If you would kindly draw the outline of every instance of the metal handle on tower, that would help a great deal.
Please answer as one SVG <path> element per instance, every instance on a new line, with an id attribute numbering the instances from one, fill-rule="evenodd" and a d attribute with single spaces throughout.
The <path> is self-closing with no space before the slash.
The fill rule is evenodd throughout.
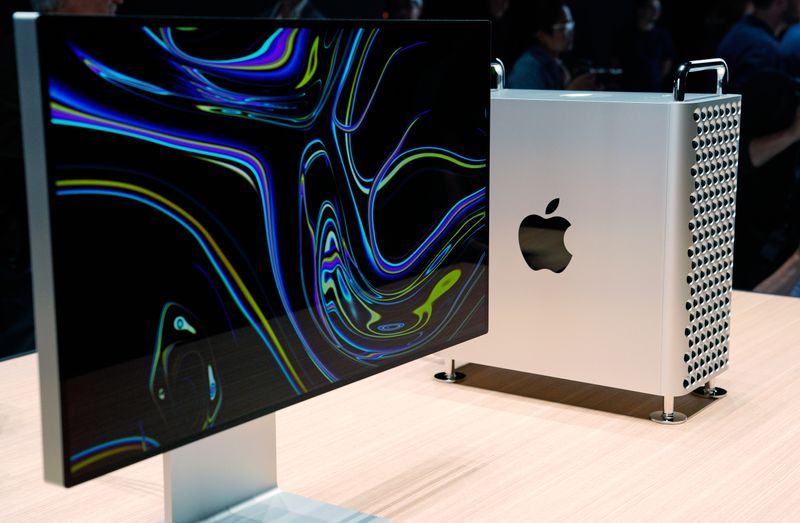
<path id="1" fill-rule="evenodd" d="M 686 80 L 690 72 L 697 72 L 711 70 L 715 70 L 717 74 L 717 95 L 721 95 L 729 80 L 728 67 L 725 60 L 718 58 L 708 59 L 685 62 L 678 67 L 675 77 L 673 88 L 673 92 L 674 100 L 680 102 L 684 101 L 686 90 Z"/>
<path id="2" fill-rule="evenodd" d="M 496 84 L 492 89 L 500 90 L 504 89 L 505 85 L 505 67 L 502 61 L 498 57 L 492 61 L 491 65 L 491 69 L 494 74 L 496 80 Z"/>

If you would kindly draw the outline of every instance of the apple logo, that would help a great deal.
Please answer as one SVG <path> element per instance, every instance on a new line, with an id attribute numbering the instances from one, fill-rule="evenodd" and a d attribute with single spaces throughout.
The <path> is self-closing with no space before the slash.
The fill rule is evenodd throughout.
<path id="1" fill-rule="evenodd" d="M 564 271 L 572 259 L 572 255 L 566 248 L 564 241 L 565 232 L 572 225 L 569 221 L 562 217 L 545 218 L 537 215 L 529 215 L 522 220 L 519 229 L 519 243 L 522 254 L 527 264 L 535 271 L 547 269 L 557 273 Z M 561 200 L 557 197 L 547 205 L 546 214 L 550 215 L 555 212 Z"/>

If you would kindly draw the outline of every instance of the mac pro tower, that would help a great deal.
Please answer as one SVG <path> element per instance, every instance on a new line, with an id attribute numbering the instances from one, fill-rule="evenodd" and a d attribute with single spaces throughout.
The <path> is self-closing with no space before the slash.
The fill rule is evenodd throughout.
<path id="1" fill-rule="evenodd" d="M 710 382 L 727 369 L 728 361 L 740 99 L 739 95 L 684 95 L 665 94 L 500 90 L 492 96 L 490 252 L 489 334 L 445 352 L 446 358 L 663 396 L 666 408 L 653 417 L 667 423 L 686 420 L 672 409 L 672 399 L 704 386 L 713 394 Z"/>

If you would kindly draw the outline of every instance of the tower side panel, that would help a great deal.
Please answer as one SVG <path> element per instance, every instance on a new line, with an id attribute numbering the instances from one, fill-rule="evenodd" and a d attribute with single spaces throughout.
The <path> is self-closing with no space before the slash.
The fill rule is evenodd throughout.
<path id="1" fill-rule="evenodd" d="M 669 103 L 630 103 L 614 98 L 580 101 L 570 98 L 537 100 L 522 91 L 518 98 L 494 98 L 492 102 L 490 252 L 489 335 L 465 343 L 447 354 L 454 359 L 648 393 L 658 393 L 661 385 L 662 299 L 664 265 Z M 558 273 L 565 257 L 558 255 L 561 238 L 554 232 L 565 225 L 569 224 L 562 241 L 571 256 L 568 266 Z M 535 255 L 524 257 L 522 244 L 535 235 L 537 244 L 525 247 Z M 529 267 L 529 260 L 540 261 L 540 267 Z M 515 96 L 513 90 L 505 90 L 501 96 Z"/>

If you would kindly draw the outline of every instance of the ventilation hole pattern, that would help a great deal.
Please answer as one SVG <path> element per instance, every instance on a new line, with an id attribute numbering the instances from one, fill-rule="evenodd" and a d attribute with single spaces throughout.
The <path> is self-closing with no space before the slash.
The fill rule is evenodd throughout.
<path id="1" fill-rule="evenodd" d="M 706 381 L 727 367 L 728 361 L 732 280 L 735 207 L 738 162 L 740 103 L 728 103 L 697 108 L 693 113 L 697 132 L 691 143 L 695 156 L 695 162 L 690 171 L 693 188 L 689 198 L 693 215 L 688 225 L 692 241 L 687 251 L 691 270 L 686 277 L 690 296 L 686 304 L 688 322 L 684 333 L 689 347 L 682 358 L 687 370 L 682 386 L 687 390 Z"/>

